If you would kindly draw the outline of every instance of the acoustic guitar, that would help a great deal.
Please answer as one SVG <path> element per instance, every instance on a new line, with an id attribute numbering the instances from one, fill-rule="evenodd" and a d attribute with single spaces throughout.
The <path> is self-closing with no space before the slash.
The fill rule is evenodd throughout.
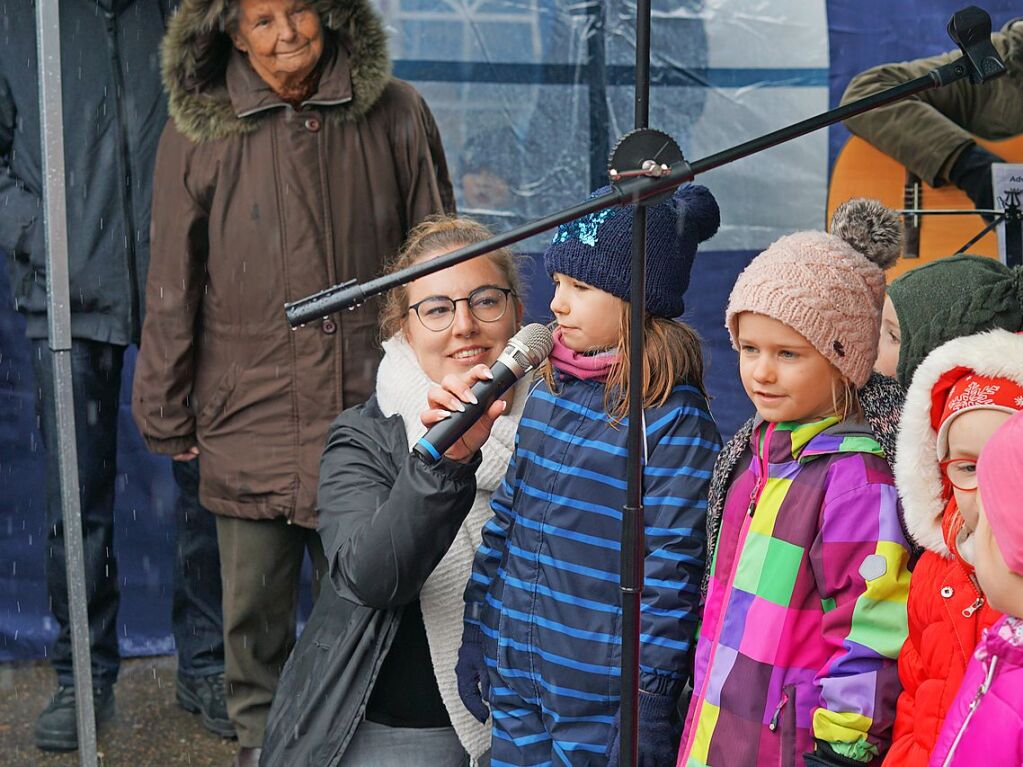
<path id="1" fill-rule="evenodd" d="M 852 136 L 837 156 L 829 184 L 826 226 L 839 205 L 851 198 L 864 197 L 877 199 L 887 206 L 898 210 L 974 210 L 973 204 L 966 194 L 951 184 L 935 189 L 910 173 L 905 167 L 861 138 Z M 889 281 L 920 264 L 951 255 L 978 234 L 987 224 L 979 214 L 967 215 L 903 216 L 904 251 L 898 262 L 886 273 Z M 1010 162 L 1023 162 L 1023 135 L 1005 141 L 993 142 L 978 139 L 978 143 Z M 968 249 L 969 253 L 997 258 L 998 248 L 997 236 L 993 230 Z"/>

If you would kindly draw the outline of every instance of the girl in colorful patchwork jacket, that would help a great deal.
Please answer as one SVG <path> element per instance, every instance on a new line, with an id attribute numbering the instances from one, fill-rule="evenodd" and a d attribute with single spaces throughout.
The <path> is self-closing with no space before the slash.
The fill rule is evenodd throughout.
<path id="1" fill-rule="evenodd" d="M 626 419 L 632 207 L 598 212 L 560 227 L 545 255 L 545 265 L 556 285 L 551 307 L 558 325 L 549 365 L 526 401 L 506 478 L 492 496 L 493 517 L 485 526 L 466 591 L 463 640 L 456 669 L 463 703 L 483 721 L 492 712 L 492 765 L 561 764 L 598 767 L 617 763 L 622 619 L 619 590 L 621 510 L 626 501 Z M 675 706 L 688 675 L 690 652 L 695 638 L 700 581 L 704 570 L 706 493 L 720 439 L 705 398 L 700 342 L 691 329 L 670 319 L 681 314 L 697 244 L 717 231 L 718 206 L 706 188 L 688 185 L 666 201 L 648 208 L 643 417 L 646 454 L 642 480 L 647 549 L 640 629 L 640 765 L 670 765 L 676 752 L 680 725 Z M 458 409 L 458 395 L 470 402 L 465 381 L 455 380 L 433 396 L 436 408 Z M 447 455 L 459 461 L 472 452 L 466 442 Z"/>
<path id="2" fill-rule="evenodd" d="M 950 709 L 930 762 L 931 767 L 973 767 L 977 765 L 1007 766 L 1023 764 L 1023 516 L 1020 512 L 1023 484 L 1020 468 L 1023 463 L 1023 413 L 1017 413 L 1002 425 L 984 447 L 977 465 L 980 501 L 975 546 L 977 577 L 992 606 L 1006 614 L 985 632 L 967 669 L 959 692 Z"/>
<path id="3" fill-rule="evenodd" d="M 894 479 L 876 435 L 861 416 L 857 391 L 867 383 L 876 354 L 886 267 L 896 258 L 899 247 L 898 220 L 874 201 L 853 201 L 838 212 L 831 233 L 803 232 L 781 238 L 751 263 L 738 279 L 730 298 L 725 321 L 740 357 L 740 376 L 759 417 L 741 461 L 730 477 L 721 519 L 709 519 L 711 571 L 696 659 L 694 691 L 678 760 L 680 767 L 754 767 L 758 765 L 854 765 L 879 763 L 888 743 L 899 688 L 896 659 L 905 638 L 909 548 L 901 528 Z"/>
<path id="4" fill-rule="evenodd" d="M 909 636 L 899 656 L 900 678 L 904 688 L 899 699 L 892 746 L 885 760 L 885 767 L 925 767 L 970 658 L 984 630 L 1002 616 L 988 604 L 974 571 L 974 533 L 977 523 L 977 458 L 986 442 L 1010 415 L 1023 408 L 1023 335 L 998 329 L 950 340 L 930 353 L 914 371 L 902 418 L 895 473 L 910 536 L 926 549 L 914 569 L 908 604 Z"/>

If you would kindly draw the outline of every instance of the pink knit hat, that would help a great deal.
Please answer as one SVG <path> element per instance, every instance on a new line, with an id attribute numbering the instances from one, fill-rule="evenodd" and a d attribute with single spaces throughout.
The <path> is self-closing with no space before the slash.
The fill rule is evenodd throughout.
<path id="1" fill-rule="evenodd" d="M 1023 464 L 1023 412 L 1018 412 L 1009 418 L 985 444 L 977 465 L 978 485 L 982 500 L 984 513 L 1003 558 L 1011 571 L 1023 576 L 1023 479 L 1019 469 Z"/>
<path id="2" fill-rule="evenodd" d="M 757 256 L 739 276 L 731 293 L 726 313 L 726 323 L 735 349 L 739 313 L 750 312 L 765 315 L 792 327 L 858 388 L 865 384 L 875 363 L 885 289 L 884 270 L 897 260 L 901 247 L 901 228 L 897 215 L 875 200 L 857 199 L 843 204 L 834 214 L 830 234 L 815 231 L 799 232 L 782 237 Z"/>

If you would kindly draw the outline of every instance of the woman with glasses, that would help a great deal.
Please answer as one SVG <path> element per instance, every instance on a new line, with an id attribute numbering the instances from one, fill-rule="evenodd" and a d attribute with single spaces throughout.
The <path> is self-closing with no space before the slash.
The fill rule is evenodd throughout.
<path id="1" fill-rule="evenodd" d="M 989 607 L 974 572 L 973 532 L 977 522 L 977 461 L 986 442 L 1011 414 L 1023 408 L 1023 336 L 999 329 L 951 340 L 930 353 L 913 374 L 900 424 L 895 475 L 909 533 L 925 550 L 913 572 L 908 601 L 909 636 L 899 655 L 900 677 L 904 688 L 898 703 L 893 742 L 884 765 L 916 767 L 927 765 L 941 726 L 958 689 L 967 664 L 982 633 L 1001 616 Z"/>
<path id="2" fill-rule="evenodd" d="M 475 721 L 459 700 L 454 672 L 461 635 L 462 595 L 484 522 L 490 517 L 489 498 L 506 471 L 529 381 L 525 379 L 507 394 L 505 415 L 497 420 L 480 460 L 467 465 L 444 459 L 430 467 L 410 455 L 410 448 L 426 431 L 419 421 L 431 384 L 480 364 L 492 365 L 522 322 L 519 279 L 511 252 L 501 250 L 419 279 L 390 293 L 382 312 L 383 350 L 374 396 L 367 403 L 343 412 L 331 426 L 321 464 L 318 501 L 319 531 L 328 563 L 329 588 L 324 588 L 284 673 L 270 716 L 261 764 L 455 767 L 478 761 L 489 748 L 489 727 Z M 466 219 L 432 218 L 414 229 L 391 270 L 396 271 L 490 237 L 486 227 Z M 466 499 L 465 483 L 456 481 L 475 474 L 475 497 Z"/>

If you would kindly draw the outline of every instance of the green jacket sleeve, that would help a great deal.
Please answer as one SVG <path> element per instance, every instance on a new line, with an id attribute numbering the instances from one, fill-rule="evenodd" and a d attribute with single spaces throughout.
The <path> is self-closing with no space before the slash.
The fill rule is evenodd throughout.
<path id="1" fill-rule="evenodd" d="M 948 181 L 948 172 L 960 153 L 978 137 L 991 140 L 999 140 L 1023 133 L 1023 100 L 1019 95 L 1023 90 L 1023 20 L 1009 23 L 1001 33 L 992 34 L 992 41 L 1009 68 L 1007 75 L 982 86 L 975 86 L 964 79 L 943 88 L 930 90 L 910 99 L 849 119 L 845 123 L 849 130 L 891 156 L 932 186 L 939 186 Z M 852 79 L 842 98 L 844 104 L 921 76 L 934 69 L 959 57 L 959 51 L 908 62 L 884 64 L 865 71 Z"/>

